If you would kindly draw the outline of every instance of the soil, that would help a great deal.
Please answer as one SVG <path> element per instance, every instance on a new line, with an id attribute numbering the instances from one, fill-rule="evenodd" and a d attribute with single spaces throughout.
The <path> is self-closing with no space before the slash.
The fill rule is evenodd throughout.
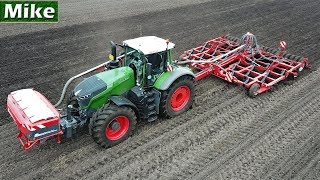
<path id="1" fill-rule="evenodd" d="M 320 179 L 320 174 L 320 90 L 320 65 L 319 61 L 320 37 L 320 8 L 318 0 L 301 1 L 297 0 L 265 1 L 259 0 L 237 1 L 214 0 L 214 1 L 172 7 L 106 20 L 89 22 L 8 36 L 0 38 L 0 98 L 1 102 L 0 127 L 0 179 L 156 179 Z M 65 141 L 59 145 L 52 141 L 27 151 L 22 150 L 16 137 L 17 129 L 6 110 L 6 97 L 12 91 L 24 88 L 34 88 L 43 94 L 54 103 L 58 100 L 64 84 L 70 77 L 105 61 L 110 48 L 109 41 L 121 42 L 126 39 L 148 35 L 155 35 L 169 40 L 177 44 L 174 53 L 176 59 L 185 50 L 192 48 L 213 37 L 226 33 L 239 37 L 249 31 L 256 35 L 260 44 L 274 48 L 280 40 L 285 40 L 288 44 L 287 52 L 308 57 L 312 68 L 305 71 L 291 83 L 280 83 L 269 91 L 254 98 L 248 98 L 245 88 L 228 83 L 212 76 L 197 82 L 195 103 L 192 109 L 180 116 L 169 119 L 162 119 L 152 123 L 140 122 L 132 137 L 117 146 L 107 149 L 100 148 L 85 131 L 76 137 Z"/>

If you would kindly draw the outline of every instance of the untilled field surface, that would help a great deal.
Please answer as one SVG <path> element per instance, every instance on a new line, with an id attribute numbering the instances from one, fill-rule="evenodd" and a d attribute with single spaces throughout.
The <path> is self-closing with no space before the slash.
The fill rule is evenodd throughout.
<path id="1" fill-rule="evenodd" d="M 103 21 L 87 23 L 6 37 L 0 39 L 0 96 L 1 100 L 0 143 L 0 179 L 106 179 L 126 179 L 135 178 L 158 179 L 199 179 L 320 179 L 320 173 L 320 67 L 320 6 L 318 0 L 301 1 L 297 0 L 266 1 L 252 0 L 244 1 L 233 0 L 229 1 L 217 0 L 211 2 L 207 2 Z M 133 136 L 123 143 L 110 149 L 103 149 L 97 146 L 86 132 L 59 145 L 51 142 L 28 151 L 22 151 L 15 136 L 17 132 L 15 125 L 5 111 L 6 95 L 12 91 L 23 88 L 33 87 L 48 97 L 53 103 L 57 101 L 63 86 L 69 77 L 105 61 L 107 57 L 110 39 L 119 42 L 123 40 L 144 35 L 154 35 L 169 39 L 176 44 L 176 58 L 185 50 L 198 45 L 212 37 L 228 32 L 236 36 L 240 36 L 248 31 L 257 35 L 260 44 L 274 47 L 279 40 L 286 40 L 289 45 L 288 51 L 295 54 L 309 57 L 313 69 L 305 71 L 296 81 L 287 85 L 280 84 L 268 92 L 253 99 L 247 97 L 245 89 L 225 82 L 213 77 L 209 77 L 197 83 L 196 101 L 193 109 L 178 117 L 170 119 L 162 119 L 154 123 L 141 122 Z"/>

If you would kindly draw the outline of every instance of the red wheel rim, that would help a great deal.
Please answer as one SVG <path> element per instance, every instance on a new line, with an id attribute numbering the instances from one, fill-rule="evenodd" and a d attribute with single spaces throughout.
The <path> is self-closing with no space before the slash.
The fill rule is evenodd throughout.
<path id="1" fill-rule="evenodd" d="M 180 86 L 180 87 L 176 89 L 172 95 L 171 100 L 171 108 L 175 111 L 179 111 L 183 109 L 189 101 L 191 95 L 190 90 L 190 88 L 186 86 Z"/>
<path id="2" fill-rule="evenodd" d="M 106 137 L 110 140 L 117 140 L 123 137 L 127 132 L 129 128 L 129 119 L 125 116 L 118 116 L 114 119 L 107 125 L 105 133 Z M 116 122 L 117 129 L 111 127 L 114 125 L 115 125 Z"/>

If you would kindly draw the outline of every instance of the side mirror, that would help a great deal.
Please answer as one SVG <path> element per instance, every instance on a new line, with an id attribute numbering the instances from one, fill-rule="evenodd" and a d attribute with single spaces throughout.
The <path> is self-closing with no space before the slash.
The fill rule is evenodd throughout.
<path id="1" fill-rule="evenodd" d="M 284 41 L 280 41 L 278 46 L 281 51 L 284 51 L 286 49 L 287 45 L 288 44 Z"/>
<path id="2" fill-rule="evenodd" d="M 113 41 L 109 42 L 111 43 L 111 54 L 109 56 L 110 60 L 115 60 L 117 56 L 116 51 L 116 45 Z"/>

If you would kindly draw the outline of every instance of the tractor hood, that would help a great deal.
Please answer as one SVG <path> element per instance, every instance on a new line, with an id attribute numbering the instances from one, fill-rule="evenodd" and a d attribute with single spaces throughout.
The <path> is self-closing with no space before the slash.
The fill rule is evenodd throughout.
<path id="1" fill-rule="evenodd" d="M 107 83 L 98 77 L 99 76 L 94 75 L 84 80 L 79 84 L 76 87 L 74 91 L 75 96 L 76 96 L 81 99 L 85 99 L 86 97 L 90 97 L 100 93 L 101 92 L 107 89 Z"/>
<path id="2" fill-rule="evenodd" d="M 133 72 L 131 68 L 127 67 L 120 67 L 122 68 L 118 68 L 102 72 L 87 78 L 77 85 L 74 90 L 74 94 L 77 98 L 79 102 L 80 106 L 85 107 L 89 105 L 91 99 L 108 90 L 110 90 L 114 88 L 119 84 L 126 81 L 131 77 L 131 73 L 133 77 Z"/>

